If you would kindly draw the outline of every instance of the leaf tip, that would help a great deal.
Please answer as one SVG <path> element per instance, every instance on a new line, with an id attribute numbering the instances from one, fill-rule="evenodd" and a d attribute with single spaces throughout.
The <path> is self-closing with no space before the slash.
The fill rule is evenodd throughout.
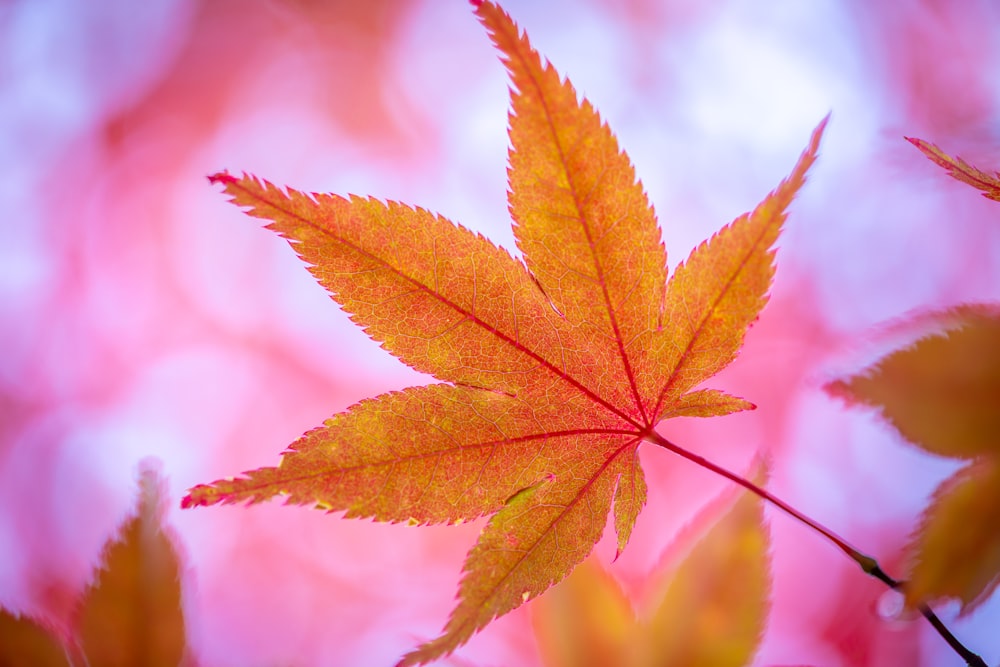
<path id="1" fill-rule="evenodd" d="M 818 152 L 820 142 L 831 119 L 832 115 L 832 111 L 829 111 L 823 118 L 814 129 L 810 139 L 808 150 L 808 152 L 814 155 Z"/>
<path id="2" fill-rule="evenodd" d="M 831 119 L 833 111 L 831 110 L 827 112 L 827 113 L 817 126 L 820 131 L 826 130 L 825 129 Z"/>
<path id="3" fill-rule="evenodd" d="M 209 485 L 200 484 L 189 489 L 187 494 L 182 498 L 180 503 L 181 509 L 188 509 L 200 506 L 208 506 L 219 502 L 220 498 L 215 488 Z"/>
<path id="4" fill-rule="evenodd" d="M 845 400 L 850 400 L 852 396 L 847 382 L 843 379 L 837 379 L 828 382 L 823 385 L 822 388 L 828 395 Z"/>
<path id="5" fill-rule="evenodd" d="M 904 136 L 904 139 L 910 143 L 919 150 L 929 159 L 945 169 L 950 169 L 955 167 L 951 158 L 943 153 L 936 145 L 917 137 L 910 137 Z"/>
<path id="6" fill-rule="evenodd" d="M 227 170 L 223 170 L 207 177 L 210 183 L 214 185 L 220 183 L 224 185 L 229 185 L 234 183 L 238 180 L 230 174 Z"/>
<path id="7" fill-rule="evenodd" d="M 180 664 L 187 644 L 181 585 L 184 559 L 172 530 L 164 523 L 165 501 L 167 494 L 166 481 L 161 471 L 162 464 L 154 459 L 144 459 L 139 466 L 138 492 L 134 507 L 102 549 L 99 563 L 93 571 L 93 579 L 77 602 L 73 615 L 74 641 L 80 648 L 88 664 L 146 664 L 150 656 L 156 656 L 158 664 Z M 155 632 L 146 632 L 147 628 L 155 628 Z"/>
<path id="8" fill-rule="evenodd" d="M 406 653 L 393 667 L 415 667 L 419 665 L 423 665 L 431 661 L 435 656 L 429 656 L 422 653 L 423 646 Z"/>
<path id="9" fill-rule="evenodd" d="M 878 410 L 881 406 L 869 396 L 856 384 L 859 380 L 863 382 L 868 375 L 863 374 L 832 380 L 822 386 L 823 391 L 832 398 L 840 400 L 845 406 L 853 408 L 874 408 Z"/>

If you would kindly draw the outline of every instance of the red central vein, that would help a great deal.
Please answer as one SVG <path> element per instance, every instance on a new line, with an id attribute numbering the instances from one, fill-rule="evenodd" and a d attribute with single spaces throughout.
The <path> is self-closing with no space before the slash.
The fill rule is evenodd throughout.
<path id="1" fill-rule="evenodd" d="M 581 226 L 586 237 L 601 289 L 604 302 L 619 352 L 634 398 L 646 428 L 650 427 L 650 420 L 645 411 L 644 403 L 641 399 L 630 361 L 624 348 L 624 343 L 607 287 L 602 264 L 596 250 L 590 227 L 581 202 L 564 149 L 559 139 L 557 128 L 541 84 L 533 75 L 533 70 L 530 66 L 527 58 L 520 49 L 511 49 L 519 58 L 523 68 L 536 91 L 544 112 L 559 158 L 567 179 L 574 206 L 578 212 L 577 219 Z M 518 43 L 517 35 L 514 35 L 514 42 Z M 509 33 L 505 36 L 510 39 Z"/>
<path id="2" fill-rule="evenodd" d="M 679 370 L 683 365 L 710 318 L 711 313 L 715 312 L 719 304 L 735 283 L 737 278 L 753 255 L 771 225 L 766 225 L 762 230 L 746 253 L 738 266 L 732 273 L 725 283 L 723 288 L 714 300 L 694 332 L 689 339 L 684 351 L 678 361 L 660 393 L 653 413 L 654 417 L 659 414 L 664 400 L 668 391 L 676 380 Z"/>
<path id="3" fill-rule="evenodd" d="M 233 180 L 228 182 L 229 187 L 240 190 L 252 198 L 262 202 L 288 216 L 332 238 L 373 262 L 378 263 L 415 287 L 460 314 L 464 318 L 485 329 L 496 337 L 529 356 L 545 368 L 578 389 L 584 395 L 641 431 L 644 427 L 576 379 L 541 356 L 470 312 L 430 288 L 426 285 L 404 273 L 385 260 L 371 253 L 357 245 L 343 238 L 328 228 L 295 213 L 263 196 L 256 195 L 237 181 Z"/>
<path id="4" fill-rule="evenodd" d="M 956 180 L 962 181 L 961 175 L 973 182 L 968 184 L 984 192 L 997 195 L 1000 190 L 1000 183 L 995 179 L 1000 176 L 1000 172 L 996 172 L 996 176 L 991 177 L 989 173 L 981 170 L 958 157 L 952 158 L 932 144 L 920 139 L 905 137 L 908 141 L 919 149 L 933 162 L 947 171 Z"/>
<path id="5" fill-rule="evenodd" d="M 980 190 L 996 196 L 1000 187 L 988 174 L 977 169 L 967 163 L 962 162 L 958 166 L 942 162 L 938 162 L 940 165 L 945 166 L 948 170 L 965 176 L 973 182 L 973 186 Z M 1000 171 L 997 175 L 1000 176 Z"/>
<path id="6" fill-rule="evenodd" d="M 277 483 L 284 485 L 289 483 L 316 479 L 332 473 L 343 474 L 384 466 L 433 458 L 455 452 L 462 452 L 535 440 L 583 435 L 633 435 L 638 439 L 641 434 L 632 431 L 615 429 L 569 429 L 562 431 L 546 432 L 509 438 L 459 445 L 430 452 L 408 455 L 386 460 L 345 467 L 321 469 L 319 471 L 293 477 L 282 477 L 280 482 L 269 482 L 256 485 L 246 484 L 244 488 L 255 490 L 264 489 Z"/>

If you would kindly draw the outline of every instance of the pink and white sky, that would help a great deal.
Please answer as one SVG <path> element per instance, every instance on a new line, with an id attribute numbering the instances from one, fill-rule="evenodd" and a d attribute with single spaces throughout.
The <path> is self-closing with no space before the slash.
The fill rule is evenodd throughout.
<path id="1" fill-rule="evenodd" d="M 157 458 L 173 499 L 167 518 L 185 550 L 184 591 L 192 654 L 204 666 L 385 665 L 440 630 L 451 608 L 463 558 L 482 525 L 418 528 L 354 521 L 277 503 L 180 511 L 178 501 L 191 485 L 278 462 L 278 453 L 304 431 L 364 397 L 429 381 L 382 351 L 342 314 L 281 240 L 231 205 L 205 177 L 222 169 L 250 172 L 297 189 L 371 195 L 428 207 L 514 250 L 506 207 L 507 75 L 466 1 L 13 0 L 0 7 L 0 433 L 0 606 L 63 621 L 106 540 L 132 503 L 140 460 Z M 819 119 L 833 112 L 820 155 L 781 239 L 774 295 L 737 362 L 712 384 L 753 400 L 760 410 L 715 420 L 680 420 L 660 426 L 672 440 L 736 469 L 761 450 L 772 453 L 772 490 L 901 572 L 901 548 L 934 487 L 957 466 L 920 453 L 867 412 L 847 408 L 821 391 L 822 382 L 870 361 L 888 345 L 887 326 L 913 312 L 1000 298 L 1000 206 L 950 178 L 902 139 L 919 136 L 986 169 L 1000 168 L 1000 6 L 990 0 L 837 0 L 754 2 L 750 0 L 512 0 L 504 4 L 539 49 L 601 112 L 632 159 L 661 221 L 671 268 L 713 231 L 755 205 L 790 170 Z M 960 661 L 922 621 L 882 620 L 875 609 L 883 590 L 818 537 L 770 510 L 775 578 L 772 619 L 755 665 L 959 665 Z M 693 512 L 722 488 L 722 482 L 651 447 L 642 454 L 652 491 L 629 548 L 609 569 L 634 590 Z M 444 664 L 486 666 L 539 664 L 527 606 L 494 623 Z M 947 605 L 940 610 L 958 635 L 994 665 L 1000 660 L 1000 601 L 993 600 L 963 620 Z M 614 545 L 601 542 L 598 557 L 610 562 Z"/>

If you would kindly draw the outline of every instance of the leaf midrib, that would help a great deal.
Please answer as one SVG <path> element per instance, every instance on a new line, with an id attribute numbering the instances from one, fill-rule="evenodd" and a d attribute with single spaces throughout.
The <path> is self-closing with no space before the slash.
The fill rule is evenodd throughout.
<path id="1" fill-rule="evenodd" d="M 640 431 L 648 427 L 640 424 L 624 411 L 613 405 L 567 372 L 559 369 L 551 362 L 455 303 L 441 294 L 434 291 L 420 281 L 408 275 L 384 259 L 377 256 L 338 235 L 328 228 L 300 215 L 273 201 L 262 194 L 257 195 L 237 181 L 232 181 L 228 186 L 239 190 L 250 197 L 264 203 L 285 215 L 321 233 L 350 248 L 355 252 L 384 267 L 459 314 L 465 319 L 474 323 L 517 350 L 529 356 L 550 372 L 568 383 L 589 399 L 630 424 Z"/>
<path id="2" fill-rule="evenodd" d="M 749 261 L 755 254 L 765 235 L 784 211 L 783 206 L 769 224 L 763 226 L 750 248 L 748 248 L 738 266 L 730 275 L 709 308 L 696 329 L 690 337 L 686 346 L 678 361 L 660 392 L 653 414 L 659 415 L 665 397 L 677 379 L 679 370 L 683 367 L 691 352 L 695 343 L 701 335 L 711 317 L 716 311 L 720 302 L 724 299 Z M 748 222 L 747 218 L 751 217 L 753 213 L 742 216 L 728 226 L 729 229 L 741 222 Z M 778 188 L 783 188 L 786 184 L 783 182 Z M 676 269 L 671 280 L 678 274 Z"/>
<path id="3" fill-rule="evenodd" d="M 553 431 L 454 446 L 435 450 L 433 452 L 419 453 L 388 459 L 343 467 L 331 467 L 323 468 L 311 473 L 290 477 L 283 477 L 280 481 L 255 484 L 248 483 L 250 477 L 241 483 L 241 488 L 251 491 L 265 490 L 271 486 L 278 486 L 320 478 L 333 474 L 345 474 L 364 470 L 433 458 L 461 451 L 468 451 L 523 442 L 551 438 L 569 437 L 581 435 L 621 435 L 634 436 L 638 440 L 642 433 L 621 429 L 568 429 L 561 431 Z M 300 450 L 292 450 L 289 455 L 300 454 Z M 281 470 L 280 466 L 273 470 Z M 306 455 L 305 450 L 300 455 Z"/>
<path id="4" fill-rule="evenodd" d="M 521 61 L 522 67 L 535 89 L 545 114 L 546 120 L 559 156 L 558 160 L 566 176 L 569 189 L 577 215 L 573 218 L 579 222 L 586 237 L 591 256 L 597 275 L 597 281 L 601 287 L 602 297 L 610 322 L 620 357 L 631 388 L 636 407 L 642 417 L 643 427 L 647 429 L 652 426 L 639 392 L 636 380 L 627 354 L 624 347 L 624 343 L 615 312 L 608 292 L 602 263 L 597 255 L 589 224 L 584 212 L 574 179 L 564 150 L 560 140 L 552 113 L 540 82 L 533 75 L 533 68 L 527 63 L 523 51 L 519 48 L 512 50 Z M 514 43 L 520 43 L 518 36 L 514 34 Z M 509 33 L 505 36 L 510 39 Z"/>

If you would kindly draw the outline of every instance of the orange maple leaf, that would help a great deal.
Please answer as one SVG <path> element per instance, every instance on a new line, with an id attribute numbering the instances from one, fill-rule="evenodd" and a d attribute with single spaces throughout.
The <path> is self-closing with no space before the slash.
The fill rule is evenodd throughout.
<path id="1" fill-rule="evenodd" d="M 659 439 L 655 425 L 666 417 L 722 415 L 753 407 L 747 401 L 696 386 L 726 366 L 738 353 L 746 330 L 763 306 L 773 273 L 773 248 L 791 202 L 815 158 L 825 119 L 791 174 L 759 205 L 698 247 L 667 283 L 666 256 L 656 219 L 628 159 L 594 109 L 541 58 L 508 15 L 489 1 L 475 7 L 511 75 L 509 205 L 524 264 L 482 237 L 422 209 L 363 198 L 283 190 L 252 176 L 213 175 L 235 202 L 285 238 L 350 317 L 390 353 L 446 383 L 406 389 L 363 401 L 292 443 L 279 464 L 192 488 L 182 506 L 261 501 L 281 493 L 287 501 L 377 520 L 420 524 L 461 521 L 492 515 L 465 563 L 457 604 L 441 636 L 405 656 L 400 665 L 424 663 L 451 652 L 490 621 L 545 591 L 591 553 L 613 504 L 619 551 L 624 548 L 647 493 L 637 451 L 640 442 Z"/>
<path id="2" fill-rule="evenodd" d="M 16 616 L 4 609 L 0 609 L 0 665 L 14 667 L 70 667 L 69 657 L 58 632 L 53 628 L 47 627 L 45 623 L 24 615 Z"/>
<path id="3" fill-rule="evenodd" d="M 935 145 L 918 138 L 904 137 L 925 154 L 929 159 L 943 168 L 956 179 L 982 191 L 982 196 L 995 201 L 1000 201 L 1000 172 L 986 173 L 969 164 L 960 158 L 951 157 Z"/>
<path id="4" fill-rule="evenodd" d="M 67 667 L 71 665 L 147 665 L 151 667 L 173 667 L 186 663 L 186 633 L 181 601 L 180 578 L 181 564 L 174 543 L 165 532 L 161 522 L 163 509 L 162 479 L 156 470 L 143 464 L 135 513 L 123 522 L 117 538 L 108 540 L 103 549 L 101 568 L 95 570 L 95 579 L 80 598 L 68 637 L 47 626 L 45 620 L 13 615 L 0 608 L 0 666 Z"/>
<path id="5" fill-rule="evenodd" d="M 908 441 L 933 454 L 957 459 L 967 463 L 939 486 L 907 547 L 912 572 L 904 590 L 910 606 L 945 598 L 959 599 L 964 615 L 983 602 L 1000 584 L 1000 491 L 1000 307 L 993 305 L 967 305 L 923 318 L 941 325 L 941 331 L 920 339 L 910 347 L 894 351 L 857 375 L 831 383 L 827 388 L 832 394 L 876 408 Z"/>

